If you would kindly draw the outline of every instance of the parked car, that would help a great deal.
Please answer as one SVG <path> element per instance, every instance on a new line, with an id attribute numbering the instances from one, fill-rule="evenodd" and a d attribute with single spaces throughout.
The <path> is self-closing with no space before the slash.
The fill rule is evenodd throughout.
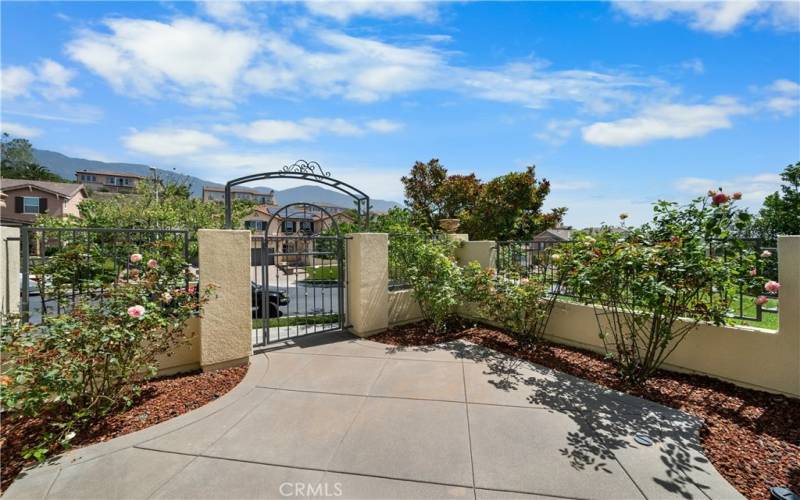
<path id="1" fill-rule="evenodd" d="M 31 296 L 40 294 L 40 288 L 39 284 L 40 280 L 40 277 L 32 274 L 28 278 L 28 289 Z M 50 276 L 46 276 L 45 281 L 45 287 L 51 287 L 51 281 Z M 19 273 L 21 283 L 24 278 L 23 273 Z"/>
<path id="2" fill-rule="evenodd" d="M 279 308 L 289 304 L 289 298 L 284 291 L 268 290 L 269 317 L 279 317 L 284 314 Z M 252 312 L 253 318 L 263 318 L 263 295 L 266 290 L 266 287 L 251 281 L 251 296 Z"/>

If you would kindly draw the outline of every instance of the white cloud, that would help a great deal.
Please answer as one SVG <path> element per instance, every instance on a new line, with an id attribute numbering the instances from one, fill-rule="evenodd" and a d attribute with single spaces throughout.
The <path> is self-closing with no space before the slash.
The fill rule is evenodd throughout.
<path id="1" fill-rule="evenodd" d="M 75 71 L 66 68 L 60 64 L 49 59 L 45 59 L 39 62 L 37 70 L 37 81 L 40 93 L 47 99 L 50 100 L 73 97 L 79 94 L 78 89 L 70 86 L 70 82 L 75 76 Z"/>
<path id="2" fill-rule="evenodd" d="M 143 132 L 135 131 L 123 138 L 123 143 L 129 150 L 149 155 L 160 156 L 177 156 L 194 154 L 210 148 L 222 146 L 223 142 L 211 135 L 203 132 L 187 129 L 157 129 Z"/>
<path id="3" fill-rule="evenodd" d="M 696 74 L 703 74 L 705 70 L 704 64 L 702 60 L 698 58 L 694 58 L 684 61 L 680 64 L 681 68 L 685 70 L 690 71 Z"/>
<path id="4" fill-rule="evenodd" d="M 359 136 L 371 131 L 381 133 L 389 133 L 400 129 L 403 124 L 383 119 L 369 121 L 362 126 L 341 118 L 305 118 L 297 121 L 263 119 L 251 122 L 226 125 L 218 125 L 214 127 L 215 131 L 233 134 L 241 138 L 260 143 L 274 143 L 288 141 L 311 141 L 323 134 L 328 134 L 340 136 Z"/>
<path id="5" fill-rule="evenodd" d="M 613 5 L 619 11 L 637 21 L 662 21 L 675 18 L 686 23 L 694 30 L 716 33 L 730 33 L 747 22 L 752 22 L 759 26 L 765 25 L 781 29 L 797 30 L 800 16 L 800 3 L 796 1 L 779 2 L 750 0 L 722 1 L 615 1 Z"/>
<path id="6" fill-rule="evenodd" d="M 569 119 L 565 120 L 549 120 L 546 124 L 544 129 L 534 134 L 534 137 L 554 145 L 560 145 L 566 142 L 570 137 L 574 130 L 582 124 L 581 120 L 573 119 Z"/>
<path id="7" fill-rule="evenodd" d="M 354 17 L 370 17 L 384 19 L 398 17 L 411 17 L 430 22 L 437 20 L 437 11 L 435 2 L 427 2 L 406 0 L 400 1 L 390 1 L 386 0 L 380 1 L 353 0 L 347 1 L 323 0 L 313 0 L 305 3 L 311 14 L 332 18 L 344 23 Z"/>
<path id="8" fill-rule="evenodd" d="M 598 122 L 583 128 L 582 133 L 584 140 L 589 143 L 604 146 L 625 146 L 636 145 L 660 139 L 682 139 L 702 136 L 714 130 L 732 127 L 731 117 L 738 114 L 747 113 L 748 109 L 739 104 L 737 100 L 729 97 L 717 97 L 708 104 L 689 105 L 677 104 L 662 104 L 645 108 L 639 115 L 610 122 Z"/>
<path id="9" fill-rule="evenodd" d="M 233 30 L 226 31 L 211 24 L 191 19 L 178 19 L 170 23 L 126 18 L 105 21 L 110 33 L 84 31 L 65 48 L 71 57 L 102 77 L 119 93 L 155 98 L 171 98 L 176 94 L 191 103 L 204 105 L 225 104 L 234 98 L 238 79 L 256 54 L 259 43 L 257 34 Z"/>
<path id="10" fill-rule="evenodd" d="M 783 79 L 778 79 L 765 89 L 767 96 L 764 104 L 767 109 L 788 116 L 795 114 L 800 110 L 800 84 L 791 80 Z"/>
<path id="11" fill-rule="evenodd" d="M 248 13 L 243 3 L 235 0 L 210 0 L 199 3 L 207 16 L 224 23 L 242 23 L 246 24 L 248 21 Z"/>
<path id="12" fill-rule="evenodd" d="M 367 128 L 373 131 L 380 133 L 390 133 L 401 130 L 404 126 L 404 124 L 399 122 L 394 121 L 385 119 L 379 119 L 377 120 L 373 120 L 366 123 Z"/>
<path id="13" fill-rule="evenodd" d="M 643 92 L 668 92 L 665 82 L 616 71 L 590 71 L 582 69 L 548 70 L 545 64 L 523 61 L 495 68 L 476 68 L 454 65 L 448 61 L 452 53 L 438 48 L 435 40 L 423 39 L 414 44 L 391 43 L 330 30 L 317 30 L 301 44 L 293 41 L 291 35 L 252 28 L 221 27 L 195 19 L 182 18 L 168 23 L 133 19 L 106 20 L 109 32 L 84 31 L 66 46 L 68 55 L 105 79 L 117 92 L 150 98 L 179 99 L 197 105 L 226 105 L 255 93 L 288 96 L 342 97 L 351 101 L 372 102 L 411 92 L 425 90 L 445 90 L 475 98 L 541 108 L 554 101 L 572 102 L 592 112 L 606 112 L 635 104 Z"/>
<path id="14" fill-rule="evenodd" d="M 314 137 L 314 132 L 308 127 L 300 123 L 283 120 L 258 120 L 251 123 L 220 126 L 214 127 L 217 131 L 231 133 L 245 139 L 256 142 L 267 143 L 272 143 L 284 141 L 301 140 L 308 141 Z"/>
<path id="15" fill-rule="evenodd" d="M 43 59 L 29 68 L 18 66 L 8 67 L 2 70 L 2 99 L 12 100 L 18 97 L 34 97 L 39 96 L 49 101 L 73 97 L 79 94 L 78 89 L 71 86 L 70 82 L 75 76 L 75 72 L 50 59 Z"/>
<path id="16" fill-rule="evenodd" d="M 42 132 L 40 129 L 11 122 L 3 121 L 0 125 L 0 130 L 4 133 L 6 133 L 13 137 L 28 138 L 28 139 L 39 136 Z"/>
<path id="17" fill-rule="evenodd" d="M 20 66 L 5 67 L 0 74 L 0 78 L 2 81 L 2 95 L 3 99 L 13 99 L 19 96 L 29 96 L 31 84 L 35 81 L 35 75 L 29 70 Z"/>

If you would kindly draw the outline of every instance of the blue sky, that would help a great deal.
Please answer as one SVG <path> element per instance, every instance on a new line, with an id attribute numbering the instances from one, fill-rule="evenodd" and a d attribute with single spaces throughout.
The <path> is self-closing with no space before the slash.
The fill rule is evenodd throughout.
<path id="1" fill-rule="evenodd" d="M 617 213 L 628 212 L 636 223 L 647 218 L 650 203 L 659 198 L 685 200 L 718 186 L 744 192 L 744 202 L 755 208 L 776 186 L 783 166 L 800 160 L 800 2 L 774 2 L 568 2 L 369 2 L 205 2 L 3 2 L 2 7 L 2 128 L 13 135 L 29 137 L 36 146 L 90 159 L 139 162 L 186 172 L 215 181 L 276 169 L 299 158 L 318 161 L 339 177 L 380 198 L 402 201 L 400 178 L 415 161 L 437 157 L 453 173 L 475 172 L 483 180 L 532 164 L 554 185 L 547 205 L 569 207 L 566 222 L 580 227 L 615 221 Z"/>

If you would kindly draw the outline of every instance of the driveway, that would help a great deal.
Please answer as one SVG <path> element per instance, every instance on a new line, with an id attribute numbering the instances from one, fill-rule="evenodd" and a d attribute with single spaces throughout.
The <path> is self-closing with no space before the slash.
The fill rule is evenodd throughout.
<path id="1" fill-rule="evenodd" d="M 6 493 L 5 498 L 459 498 L 492 499 L 565 497 L 570 498 L 741 498 L 704 457 L 696 437 L 700 423 L 686 414 L 611 390 L 465 342 L 455 342 L 434 347 L 401 349 L 340 334 L 297 340 L 283 348 L 254 356 L 246 379 L 229 394 L 198 410 L 142 431 L 72 452 L 21 475 Z"/>

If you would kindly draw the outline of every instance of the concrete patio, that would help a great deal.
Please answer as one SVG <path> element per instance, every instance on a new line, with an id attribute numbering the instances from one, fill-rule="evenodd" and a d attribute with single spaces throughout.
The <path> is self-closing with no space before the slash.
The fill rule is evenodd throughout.
<path id="1" fill-rule="evenodd" d="M 741 498 L 702 454 L 696 435 L 700 424 L 691 416 L 461 341 L 429 348 L 397 348 L 340 334 L 303 339 L 253 357 L 248 375 L 236 389 L 209 405 L 159 425 L 111 441 L 76 450 L 20 475 L 4 498 L 270 498 L 293 497 L 388 498 L 667 498 Z M 652 447 L 636 443 L 636 434 L 650 436 Z"/>

